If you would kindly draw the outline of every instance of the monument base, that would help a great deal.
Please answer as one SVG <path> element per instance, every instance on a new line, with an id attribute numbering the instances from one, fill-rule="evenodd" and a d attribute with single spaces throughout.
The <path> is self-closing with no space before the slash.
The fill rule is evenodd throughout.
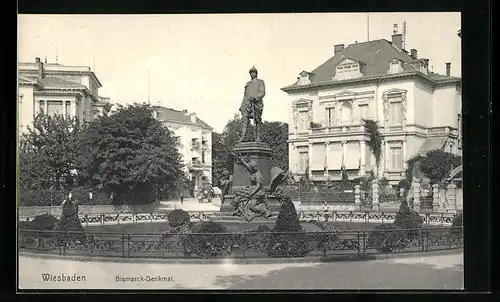
<path id="1" fill-rule="evenodd" d="M 220 212 L 225 213 L 232 213 L 236 210 L 232 204 L 233 201 L 235 196 L 233 195 L 228 195 L 224 197 L 224 203 L 221 205 Z M 279 201 L 273 196 L 268 196 L 267 198 L 267 202 L 269 210 L 273 213 L 277 213 L 280 211 L 281 205 Z"/>

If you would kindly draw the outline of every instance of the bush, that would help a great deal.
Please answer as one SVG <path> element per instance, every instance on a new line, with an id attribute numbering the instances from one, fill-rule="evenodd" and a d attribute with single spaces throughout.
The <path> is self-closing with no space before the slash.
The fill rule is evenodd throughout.
<path id="1" fill-rule="evenodd" d="M 463 228 L 462 230 L 463 224 L 463 213 L 459 213 L 458 215 L 454 217 L 450 231 L 451 234 L 455 236 L 460 237 L 463 235 Z"/>
<path id="2" fill-rule="evenodd" d="M 227 233 L 227 229 L 222 225 L 216 222 L 208 221 L 195 226 L 193 229 L 193 233 L 188 237 L 190 251 L 202 257 L 225 256 L 230 254 L 233 242 L 231 234 L 223 235 L 216 235 L 222 233 Z"/>
<path id="3" fill-rule="evenodd" d="M 67 193 L 59 191 L 41 190 L 20 190 L 19 199 L 19 206 L 43 206 L 60 205 L 67 196 Z"/>
<path id="4" fill-rule="evenodd" d="M 405 232 L 395 224 L 379 224 L 370 234 L 368 240 L 368 246 L 377 250 L 377 251 L 390 253 L 391 252 L 405 248 L 407 239 L 407 236 Z"/>
<path id="5" fill-rule="evenodd" d="M 171 251 L 175 252 L 182 251 L 184 256 L 188 256 L 192 254 L 189 235 L 191 232 L 192 226 L 190 222 L 188 222 L 172 228 L 167 232 L 163 234 L 160 243 L 165 252 Z"/>
<path id="6" fill-rule="evenodd" d="M 61 217 L 56 226 L 54 230 L 59 232 L 56 235 L 60 244 L 73 241 L 78 241 L 85 244 L 86 238 L 83 227 L 79 219 L 78 214 L 78 206 L 69 199 L 62 207 Z"/>
<path id="7" fill-rule="evenodd" d="M 398 212 L 396 215 L 394 222 L 395 225 L 402 229 L 404 229 L 409 239 L 413 239 L 419 237 L 419 231 L 423 224 L 423 218 L 416 212 L 412 211 L 406 203 L 402 203 Z"/>
<path id="8" fill-rule="evenodd" d="M 167 217 L 169 226 L 175 228 L 188 223 L 190 222 L 190 215 L 185 211 L 181 209 L 177 209 L 170 212 Z"/>
<path id="9" fill-rule="evenodd" d="M 315 221 L 313 224 L 320 228 L 322 232 L 326 233 L 318 233 L 312 234 L 314 237 L 310 239 L 315 247 L 315 249 L 321 250 L 324 254 L 328 251 L 333 250 L 336 246 L 339 235 L 339 230 L 333 226 L 320 222 Z"/>
<path id="10" fill-rule="evenodd" d="M 46 213 L 44 214 L 38 215 L 32 220 L 28 222 L 19 222 L 19 229 L 24 230 L 33 230 L 36 232 L 22 232 L 23 236 L 47 237 L 51 237 L 53 235 L 49 233 L 39 232 L 35 231 L 53 231 L 56 226 L 59 220 L 54 216 Z"/>
<path id="11" fill-rule="evenodd" d="M 242 248 L 260 252 L 266 252 L 266 249 L 269 244 L 270 240 L 270 235 L 271 229 L 266 226 L 259 226 L 257 229 L 249 231 L 243 236 L 241 241 Z"/>
<path id="12" fill-rule="evenodd" d="M 302 232 L 302 228 L 294 205 L 292 202 L 283 202 L 276 221 L 275 226 L 271 233 L 269 244 L 266 249 L 269 256 L 274 257 L 302 257 L 308 254 L 310 250 L 309 242 L 307 236 Z M 286 235 L 280 232 L 291 232 Z"/>

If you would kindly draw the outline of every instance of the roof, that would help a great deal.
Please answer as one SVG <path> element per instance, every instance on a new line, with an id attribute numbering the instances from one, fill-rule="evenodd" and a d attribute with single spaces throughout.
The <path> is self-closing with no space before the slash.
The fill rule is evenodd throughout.
<path id="1" fill-rule="evenodd" d="M 328 82 L 333 82 L 332 79 L 335 75 L 335 71 L 337 66 L 346 59 L 357 61 L 361 63 L 360 70 L 364 78 L 380 76 L 387 76 L 387 72 L 390 66 L 390 62 L 396 59 L 402 62 L 403 73 L 408 72 L 419 72 L 419 69 L 413 65 L 423 59 L 414 59 L 405 51 L 394 47 L 392 43 L 384 39 L 380 39 L 362 43 L 351 44 L 346 47 L 336 55 L 332 57 L 311 72 L 310 79 L 312 84 Z M 459 79 L 455 78 L 434 74 L 430 78 L 434 80 Z M 298 80 L 297 82 L 287 88 L 298 86 Z"/>
<path id="2" fill-rule="evenodd" d="M 55 87 L 59 88 L 76 89 L 85 89 L 86 87 L 87 86 L 81 84 L 61 79 L 62 78 L 52 77 L 45 77 L 40 80 L 40 83 L 45 87 Z"/>
<path id="3" fill-rule="evenodd" d="M 423 156 L 429 151 L 431 150 L 442 149 L 448 139 L 445 137 L 440 137 L 438 138 L 430 138 L 426 139 L 419 149 L 417 153 L 418 155 Z"/>
<path id="4" fill-rule="evenodd" d="M 181 123 L 188 124 L 193 124 L 205 129 L 210 130 L 214 130 L 207 123 L 200 119 L 201 118 L 196 117 L 196 123 L 192 123 L 190 115 L 187 114 L 187 111 L 180 111 L 165 107 L 161 106 L 154 106 L 157 112 L 157 119 L 161 121 L 168 121 Z"/>

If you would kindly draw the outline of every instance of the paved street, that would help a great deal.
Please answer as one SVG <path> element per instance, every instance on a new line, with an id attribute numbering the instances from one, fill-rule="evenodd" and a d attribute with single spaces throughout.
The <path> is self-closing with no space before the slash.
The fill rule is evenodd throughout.
<path id="1" fill-rule="evenodd" d="M 93 262 L 31 258 L 24 256 L 19 257 L 19 287 L 23 289 L 142 289 L 463 289 L 463 253 L 458 254 L 366 261 L 344 261 L 325 263 L 242 264 L 231 264 L 231 260 L 224 264 L 172 264 Z M 69 282 L 41 281 L 44 273 L 48 274 L 72 276 L 76 274 L 87 278 L 84 282 L 73 281 Z M 122 278 L 138 277 L 137 280 L 126 281 Z M 149 280 L 148 276 L 158 278 Z"/>

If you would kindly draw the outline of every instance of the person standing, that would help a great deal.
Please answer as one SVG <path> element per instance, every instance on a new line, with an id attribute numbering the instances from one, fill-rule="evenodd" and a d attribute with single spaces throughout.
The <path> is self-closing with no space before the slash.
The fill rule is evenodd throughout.
<path id="1" fill-rule="evenodd" d="M 245 86 L 244 96 L 240 106 L 239 110 L 242 116 L 242 125 L 241 134 L 238 142 L 242 142 L 245 138 L 249 127 L 250 119 L 254 119 L 255 131 L 255 141 L 259 141 L 259 133 L 258 129 L 260 124 L 262 124 L 263 100 L 265 93 L 265 84 L 263 80 L 257 78 L 258 72 L 256 68 L 252 67 L 249 71 L 251 79 Z"/>
<path id="2" fill-rule="evenodd" d="M 184 195 L 182 190 L 181 192 L 180 195 L 180 200 L 182 205 L 183 203 Z"/>

